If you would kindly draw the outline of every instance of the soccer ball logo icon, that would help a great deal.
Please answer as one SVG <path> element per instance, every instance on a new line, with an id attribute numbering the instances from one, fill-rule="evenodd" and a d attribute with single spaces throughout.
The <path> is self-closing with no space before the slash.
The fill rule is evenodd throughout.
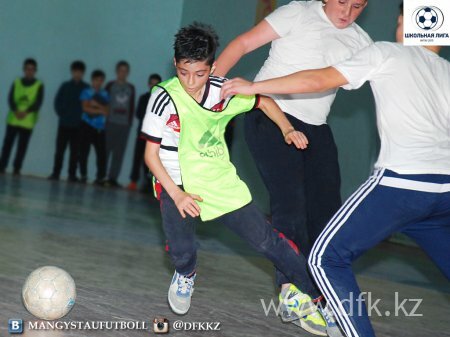
<path id="1" fill-rule="evenodd" d="M 432 6 L 426 6 L 424 7 L 420 7 L 415 10 L 413 15 L 413 19 L 419 28 L 429 31 L 430 30 L 434 31 L 440 28 L 444 21 L 444 16 L 442 12 L 439 8 Z"/>
<path id="2" fill-rule="evenodd" d="M 424 7 L 426 8 L 423 8 L 419 11 L 418 12 L 416 16 L 416 21 L 419 27 L 425 30 L 429 30 L 433 28 L 437 25 L 438 21 L 438 15 L 435 10 L 429 7 Z"/>

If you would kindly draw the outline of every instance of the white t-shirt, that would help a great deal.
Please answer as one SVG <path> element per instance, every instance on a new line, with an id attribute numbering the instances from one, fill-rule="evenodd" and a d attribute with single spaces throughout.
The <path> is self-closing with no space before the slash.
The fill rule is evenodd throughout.
<path id="1" fill-rule="evenodd" d="M 160 144 L 160 158 L 164 167 L 174 182 L 178 185 L 182 184 L 178 154 L 178 149 L 180 129 L 180 123 L 176 109 L 169 94 L 161 88 L 157 88 L 152 93 L 148 104 L 141 131 L 141 136 L 149 141 Z M 221 88 L 226 79 L 214 76 L 211 76 L 206 86 L 205 93 L 201 105 L 209 110 L 221 101 L 220 96 Z"/>
<path id="2" fill-rule="evenodd" d="M 280 37 L 272 42 L 270 53 L 268 58 L 255 79 L 257 81 L 288 75 L 302 70 L 323 68 L 337 63 L 347 59 L 356 52 L 372 43 L 370 37 L 355 23 L 344 29 L 339 29 L 335 27 L 325 14 L 321 1 L 292 1 L 291 3 L 276 10 L 265 19 Z M 325 124 L 337 90 L 332 90 L 325 93 L 315 94 L 271 95 L 283 111 L 309 124 L 318 125 Z"/>
<path id="3" fill-rule="evenodd" d="M 400 44 L 385 42 L 378 42 L 354 55 L 351 59 L 338 64 L 335 68 L 348 80 L 349 84 L 342 87 L 349 90 L 361 87 L 364 82 L 370 81 L 376 104 L 378 130 L 381 141 L 381 148 L 376 168 L 386 168 L 401 174 L 450 174 L 450 63 L 436 54 L 422 47 L 406 47 Z"/>

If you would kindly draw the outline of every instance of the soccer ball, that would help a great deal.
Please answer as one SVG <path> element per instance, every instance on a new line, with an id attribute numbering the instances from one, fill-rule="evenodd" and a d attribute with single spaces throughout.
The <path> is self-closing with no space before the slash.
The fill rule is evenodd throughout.
<path id="1" fill-rule="evenodd" d="M 429 7 L 424 7 L 426 8 L 423 8 L 417 13 L 416 18 L 417 25 L 421 28 L 425 30 L 429 30 L 433 28 L 437 25 L 438 21 L 438 15 L 435 10 Z"/>
<path id="2" fill-rule="evenodd" d="M 55 320 L 64 316 L 71 310 L 75 303 L 76 295 L 76 289 L 74 280 L 65 270 L 52 266 L 46 266 L 37 269 L 29 275 L 22 289 L 22 297 L 24 305 L 31 314 L 40 319 L 51 320 Z"/>

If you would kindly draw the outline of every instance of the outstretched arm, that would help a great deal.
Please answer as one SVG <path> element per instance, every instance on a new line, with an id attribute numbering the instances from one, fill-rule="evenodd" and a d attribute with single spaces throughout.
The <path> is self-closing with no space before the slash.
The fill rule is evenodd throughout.
<path id="1" fill-rule="evenodd" d="M 217 60 L 214 75 L 224 77 L 235 64 L 245 55 L 274 40 L 280 37 L 266 20 L 263 20 L 252 29 L 240 35 L 228 44 L 228 45 L 220 55 Z"/>
<path id="2" fill-rule="evenodd" d="M 236 78 L 225 82 L 222 88 L 222 97 L 226 97 L 238 94 L 249 95 L 258 94 L 284 94 L 307 93 L 317 93 L 322 92 L 348 84 L 347 80 L 339 71 L 332 67 L 322 69 L 301 71 L 290 75 L 253 83 L 240 78 Z"/>
<path id="3" fill-rule="evenodd" d="M 261 96 L 258 108 L 262 110 L 279 128 L 283 135 L 285 142 L 290 145 L 293 144 L 299 149 L 306 149 L 308 145 L 308 140 L 306 136 L 300 131 L 296 131 L 292 125 L 287 118 L 285 114 L 279 107 L 274 100 L 269 97 L 265 96 Z"/>

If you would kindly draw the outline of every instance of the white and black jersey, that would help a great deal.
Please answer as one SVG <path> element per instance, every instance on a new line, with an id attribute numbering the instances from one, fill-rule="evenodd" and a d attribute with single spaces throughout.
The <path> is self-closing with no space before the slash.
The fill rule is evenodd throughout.
<path id="1" fill-rule="evenodd" d="M 160 158 L 164 167 L 174 182 L 178 185 L 182 184 L 178 155 L 178 147 L 180 131 L 180 123 L 176 109 L 169 94 L 163 89 L 158 86 L 153 92 L 148 103 L 144 120 L 141 132 L 141 136 L 148 141 L 160 144 Z M 221 88 L 226 79 L 214 76 L 210 76 L 206 86 L 203 98 L 199 104 L 205 108 L 210 109 L 220 102 L 220 96 Z"/>

